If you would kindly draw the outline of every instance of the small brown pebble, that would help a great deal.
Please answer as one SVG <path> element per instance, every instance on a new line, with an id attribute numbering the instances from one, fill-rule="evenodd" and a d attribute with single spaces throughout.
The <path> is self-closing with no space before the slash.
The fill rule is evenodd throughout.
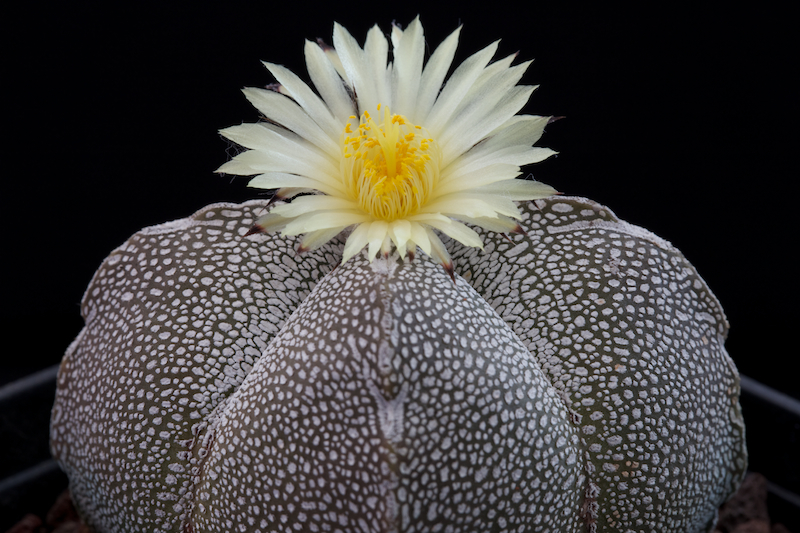
<path id="1" fill-rule="evenodd" d="M 79 519 L 74 507 L 69 489 L 66 489 L 60 494 L 51 508 L 48 512 L 46 517 L 45 522 L 49 527 L 53 528 L 65 522 L 78 522 Z"/>
<path id="2" fill-rule="evenodd" d="M 738 525 L 730 533 L 771 533 L 770 523 L 768 521 L 760 520 L 751 520 Z"/>
<path id="3" fill-rule="evenodd" d="M 766 478 L 760 474 L 750 473 L 745 478 L 739 490 L 720 508 L 717 529 L 727 533 L 739 533 L 738 527 L 752 521 L 761 521 L 770 524 L 767 506 L 767 485 Z M 768 526 L 766 533 L 770 531 Z"/>
<path id="4" fill-rule="evenodd" d="M 52 533 L 90 533 L 90 530 L 81 521 L 75 520 L 69 520 L 71 521 L 64 522 L 54 529 Z"/>
<path id="5" fill-rule="evenodd" d="M 42 526 L 42 522 L 40 518 L 32 514 L 27 514 L 16 524 L 9 529 L 6 533 L 38 533 L 40 526 Z"/>

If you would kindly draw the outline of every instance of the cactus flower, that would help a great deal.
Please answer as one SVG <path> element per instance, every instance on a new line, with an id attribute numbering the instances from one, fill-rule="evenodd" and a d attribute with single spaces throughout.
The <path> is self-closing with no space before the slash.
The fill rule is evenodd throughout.
<path id="1" fill-rule="evenodd" d="M 243 93 L 268 121 L 222 129 L 221 134 L 247 149 L 219 168 L 219 172 L 251 176 L 250 186 L 278 190 L 277 198 L 290 198 L 302 192 L 314 192 L 272 209 L 255 223 L 260 231 L 281 231 L 284 236 L 304 234 L 300 250 L 315 249 L 352 226 L 346 242 L 342 264 L 367 246 L 371 260 L 381 249 L 386 255 L 393 245 L 401 257 L 419 248 L 453 272 L 449 255 L 434 229 L 468 246 L 483 247 L 479 235 L 464 222 L 495 231 L 519 232 L 520 211 L 513 201 L 540 199 L 556 193 L 552 187 L 530 180 L 519 180 L 520 165 L 540 162 L 556 152 L 535 146 L 549 118 L 517 114 L 536 87 L 516 86 L 531 61 L 511 67 L 515 54 L 488 65 L 497 50 L 497 41 L 471 56 L 456 68 L 445 85 L 441 86 L 454 57 L 459 31 L 453 32 L 433 53 L 423 68 L 424 35 L 418 18 L 404 30 L 394 25 L 391 36 L 393 62 L 388 62 L 389 42 L 376 25 L 370 30 L 363 50 L 342 25 L 334 25 L 333 48 L 306 41 L 305 53 L 308 70 L 319 96 L 292 72 L 279 65 L 264 63 L 279 83 L 270 89 L 247 88 Z"/>
<path id="2" fill-rule="evenodd" d="M 86 291 L 81 309 L 86 325 L 62 359 L 51 426 L 52 453 L 68 475 L 75 505 L 90 528 L 98 533 L 320 531 L 710 532 L 719 506 L 739 486 L 747 464 L 737 371 L 724 346 L 728 325 L 721 306 L 698 273 L 671 243 L 617 218 L 610 209 L 579 197 L 549 197 L 551 188 L 515 178 L 520 167 L 551 154 L 533 147 L 547 119 L 514 115 L 531 91 L 514 86 L 522 70 L 504 60 L 488 65 L 494 45 L 466 60 L 439 91 L 453 54 L 457 32 L 438 47 L 422 70 L 422 29 L 417 20 L 405 30 L 393 29 L 394 63 L 386 64 L 387 41 L 373 28 L 363 50 L 337 25 L 334 34 L 335 51 L 307 43 L 309 71 L 319 96 L 284 68 L 268 65 L 282 87 L 247 93 L 269 122 L 224 129 L 224 134 L 248 149 L 219 170 L 253 177 L 253 185 L 277 189 L 281 200 L 209 205 L 188 218 L 139 230 L 103 262 Z"/>

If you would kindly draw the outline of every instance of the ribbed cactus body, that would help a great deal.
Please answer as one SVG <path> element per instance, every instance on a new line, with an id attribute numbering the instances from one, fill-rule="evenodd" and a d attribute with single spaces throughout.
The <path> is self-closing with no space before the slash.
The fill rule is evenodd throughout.
<path id="1" fill-rule="evenodd" d="M 591 531 L 706 531 L 719 505 L 736 488 L 746 465 L 736 370 L 722 346 L 728 327 L 717 300 L 679 252 L 647 231 L 618 221 L 607 208 L 577 198 L 560 198 L 523 206 L 527 236 L 484 235 L 484 252 L 449 243 L 456 266 L 456 283 L 437 265 L 418 255 L 414 261 L 355 258 L 340 267 L 341 242 L 296 257 L 291 238 L 260 235 L 241 239 L 264 203 L 212 205 L 187 219 L 140 231 L 104 262 L 83 298 L 86 326 L 63 360 L 52 426 L 52 450 L 70 477 L 74 497 L 86 521 L 99 531 Z"/>

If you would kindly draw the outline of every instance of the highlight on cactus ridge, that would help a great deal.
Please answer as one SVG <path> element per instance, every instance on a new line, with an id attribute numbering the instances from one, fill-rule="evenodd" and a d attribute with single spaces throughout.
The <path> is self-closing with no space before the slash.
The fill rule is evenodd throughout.
<path id="1" fill-rule="evenodd" d="M 554 152 L 535 146 L 549 118 L 517 114 L 533 90 L 516 85 L 528 63 L 513 66 L 514 56 L 491 62 L 497 43 L 470 56 L 448 76 L 460 29 L 424 58 L 423 26 L 416 19 L 405 29 L 394 26 L 388 39 L 375 26 L 362 48 L 342 26 L 334 26 L 333 47 L 306 43 L 306 60 L 313 89 L 284 67 L 266 64 L 280 85 L 244 91 L 266 120 L 225 129 L 222 134 L 247 149 L 220 168 L 220 172 L 253 176 L 251 185 L 278 190 L 273 200 L 209 205 L 188 218 L 143 229 L 110 254 L 93 278 L 81 304 L 85 327 L 63 356 L 51 426 L 51 448 L 70 480 L 73 497 L 84 521 L 96 532 L 361 531 L 653 531 L 678 533 L 712 531 L 718 508 L 738 487 L 747 465 L 737 369 L 723 347 L 729 326 L 717 298 L 678 250 L 652 233 L 619 220 L 609 208 L 583 198 L 554 196 L 550 186 L 519 178 L 520 166 L 545 159 Z"/>

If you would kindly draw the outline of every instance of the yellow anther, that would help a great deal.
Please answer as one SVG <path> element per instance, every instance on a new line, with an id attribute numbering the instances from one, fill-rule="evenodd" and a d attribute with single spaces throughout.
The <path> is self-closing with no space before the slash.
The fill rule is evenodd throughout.
<path id="1" fill-rule="evenodd" d="M 410 123 L 401 115 L 391 115 L 389 107 L 378 103 L 377 110 L 381 112 L 378 123 L 366 110 L 359 120 L 355 133 L 349 122 L 345 127 L 342 139 L 343 156 L 342 161 L 343 183 L 350 191 L 353 198 L 369 213 L 381 220 L 392 221 L 416 212 L 425 204 L 430 193 L 438 180 L 438 164 L 441 156 L 433 140 L 414 133 L 422 127 Z"/>

